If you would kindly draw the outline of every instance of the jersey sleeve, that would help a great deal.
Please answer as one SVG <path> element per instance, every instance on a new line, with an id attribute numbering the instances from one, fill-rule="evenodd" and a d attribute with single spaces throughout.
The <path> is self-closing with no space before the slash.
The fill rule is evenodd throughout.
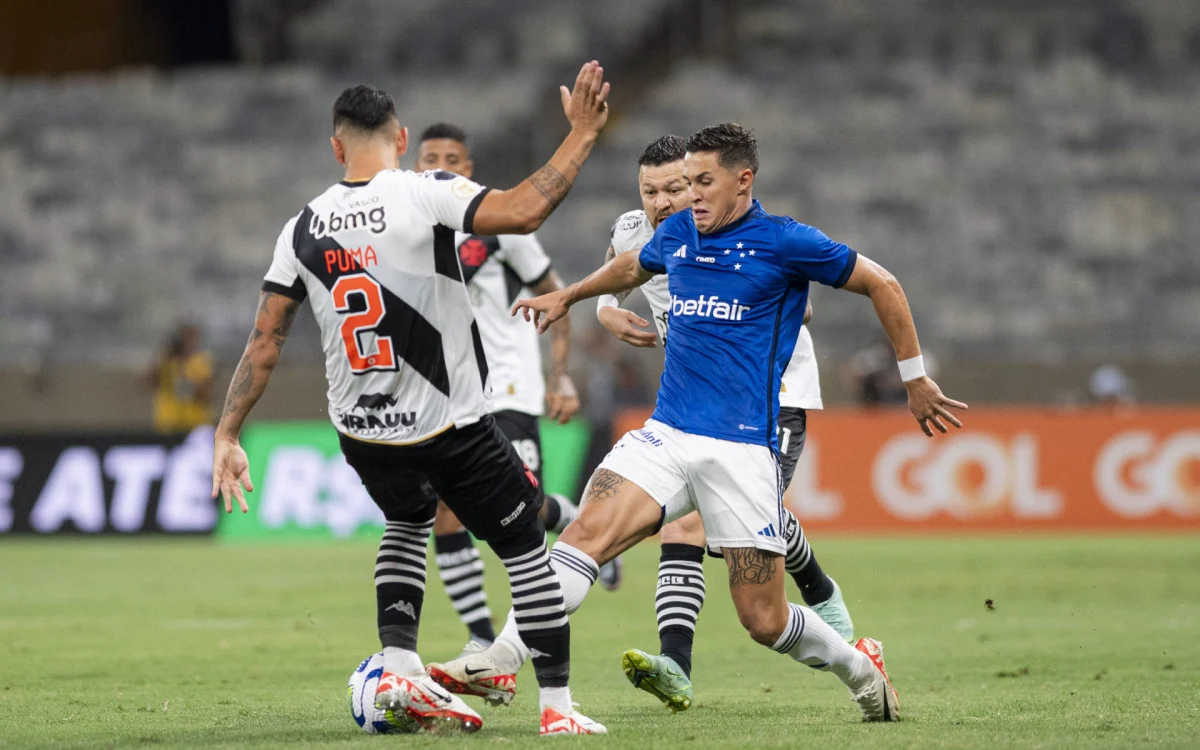
<path id="1" fill-rule="evenodd" d="M 285 226 L 277 239 L 272 262 L 264 278 L 262 290 L 282 295 L 298 301 L 304 300 L 307 295 L 306 287 L 300 272 L 300 263 L 296 255 L 293 244 L 295 228 L 298 217 L 294 217 Z"/>
<path id="2" fill-rule="evenodd" d="M 783 265 L 792 283 L 812 281 L 839 289 L 847 282 L 856 265 L 857 253 L 846 245 L 834 241 L 815 227 L 792 222 L 782 230 L 780 240 Z"/>
<path id="3" fill-rule="evenodd" d="M 504 263 L 515 272 L 525 286 L 532 287 L 544 279 L 551 269 L 551 261 L 535 235 L 501 235 L 499 239 L 504 253 Z"/>
<path id="4" fill-rule="evenodd" d="M 466 178 L 446 171 L 430 171 L 421 173 L 411 173 L 413 182 L 411 197 L 415 208 L 432 224 L 441 225 L 470 234 L 475 232 L 473 226 L 475 213 L 489 189 Z"/>

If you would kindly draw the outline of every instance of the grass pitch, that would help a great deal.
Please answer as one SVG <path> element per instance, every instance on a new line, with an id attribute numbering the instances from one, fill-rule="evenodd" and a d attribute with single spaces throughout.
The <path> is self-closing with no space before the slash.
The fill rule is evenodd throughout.
<path id="1" fill-rule="evenodd" d="M 752 643 L 736 624 L 720 561 L 708 561 L 709 597 L 700 620 L 695 660 L 696 706 L 675 717 L 624 680 L 618 663 L 622 649 L 657 647 L 652 605 L 657 546 L 648 542 L 627 556 L 625 588 L 614 595 L 595 589 L 573 623 L 573 692 L 585 712 L 609 726 L 609 737 L 552 741 L 602 744 L 605 748 L 812 747 L 1046 747 L 1199 746 L 1200 733 L 1200 540 L 1193 536 L 1120 537 L 816 538 L 815 547 L 823 566 L 841 583 L 860 634 L 881 638 L 902 702 L 903 723 L 864 726 L 841 684 Z M 523 670 L 517 700 L 509 709 L 483 709 L 484 730 L 470 737 L 366 736 L 352 723 L 344 702 L 346 679 L 359 660 L 376 649 L 372 580 L 374 548 L 361 544 L 230 546 L 205 541 L 89 540 L 0 540 L 0 747 L 218 746 L 227 747 L 539 746 L 533 671 Z M 456 655 L 466 637 L 434 576 L 427 594 L 420 653 L 428 661 Z M 489 590 L 498 620 L 506 607 L 502 568 L 489 557 Z"/>

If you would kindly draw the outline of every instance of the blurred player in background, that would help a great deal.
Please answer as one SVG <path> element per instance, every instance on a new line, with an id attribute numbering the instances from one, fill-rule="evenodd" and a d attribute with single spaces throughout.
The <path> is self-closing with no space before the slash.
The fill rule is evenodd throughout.
<path id="1" fill-rule="evenodd" d="M 686 710 L 692 704 L 691 658 L 695 627 L 706 594 L 703 567 L 705 533 L 698 513 L 693 513 L 663 526 L 656 598 L 660 656 L 633 649 L 623 654 L 623 670 L 634 685 L 658 697 L 672 711 Z M 652 237 L 657 226 L 673 214 L 690 209 L 688 186 L 683 172 L 686 143 L 680 136 L 666 135 L 651 143 L 638 160 L 638 183 L 644 209 L 625 213 L 614 222 L 606 263 L 623 253 L 640 251 Z M 793 354 L 782 376 L 778 415 L 779 453 L 783 487 L 788 487 L 806 440 L 807 409 L 822 409 L 818 371 L 810 333 L 802 326 Z M 838 585 L 821 569 L 796 517 L 784 507 L 785 522 L 780 530 L 786 543 L 785 568 L 797 584 L 804 602 L 845 639 L 853 640 L 853 625 Z M 651 309 L 657 334 L 646 330 L 649 323 L 619 305 L 630 292 L 599 297 L 596 314 L 603 326 L 619 339 L 637 347 L 666 346 L 671 302 L 667 276 L 658 274 L 640 287 Z M 805 324 L 811 314 L 811 304 L 806 311 Z"/>
<path id="2" fill-rule="evenodd" d="M 947 410 L 966 406 L 945 397 L 923 371 L 915 326 L 900 284 L 882 267 L 809 226 L 767 213 L 751 194 L 758 166 L 757 145 L 752 133 L 733 123 L 704 128 L 689 139 L 682 174 L 688 179 L 691 210 L 667 217 L 639 253 L 623 253 L 584 280 L 551 295 L 518 302 L 514 308 L 545 330 L 579 300 L 626 291 L 666 273 L 671 302 L 669 341 L 655 412 L 644 428 L 626 433 L 592 477 L 578 518 L 560 537 L 550 555 L 570 613 L 579 607 L 593 582 L 599 565 L 655 532 L 666 522 L 699 510 L 709 548 L 721 551 L 727 563 L 731 595 L 741 623 L 755 641 L 814 668 L 832 672 L 847 687 L 866 721 L 898 721 L 898 700 L 884 667 L 882 644 L 865 637 L 852 646 L 809 608 L 788 603 L 779 564 L 786 552 L 777 424 L 782 376 L 799 336 L 811 281 L 869 296 L 892 343 L 909 390 L 911 411 L 927 436 L 961 422 Z M 511 622 L 487 651 L 461 659 L 462 670 L 430 674 L 456 690 L 468 690 L 477 679 L 514 672 L 532 651 Z"/>
<path id="3" fill-rule="evenodd" d="M 510 315 L 511 304 L 530 291 L 539 296 L 564 287 L 535 234 L 487 236 L 457 232 L 455 244 L 486 355 L 491 386 L 490 410 L 498 425 L 541 485 L 543 479 L 539 418 L 547 406 L 549 417 L 565 425 L 579 409 L 578 393 L 568 371 L 570 319 L 551 331 L 551 373 L 544 376 L 539 338 L 535 329 Z M 483 562 L 468 532 L 444 503 L 440 501 L 434 527 L 435 551 L 439 574 L 454 607 L 470 633 L 467 651 L 489 646 L 495 637 L 484 587 Z M 467 143 L 467 134 L 454 124 L 440 123 L 428 127 L 420 136 L 416 165 L 418 170 L 442 170 L 473 179 L 473 163 Z M 540 514 L 548 531 L 559 533 L 577 516 L 577 507 L 563 495 L 548 493 Z"/>
<path id="4" fill-rule="evenodd" d="M 387 519 L 375 569 L 378 629 L 385 657 L 375 703 L 404 728 L 477 730 L 483 722 L 474 710 L 429 679 L 416 649 L 426 573 L 426 551 L 440 496 L 475 536 L 488 542 L 504 564 L 510 579 L 517 628 L 536 651 L 533 661 L 541 692 L 541 734 L 602 733 L 606 730 L 574 709 L 568 687 L 570 634 L 561 587 L 549 562 L 545 530 L 537 514 L 544 499 L 539 485 L 486 409 L 487 364 L 454 244 L 455 230 L 486 235 L 535 231 L 566 196 L 607 119 L 607 85 L 597 62 L 582 66 L 573 91 L 561 88 L 564 111 L 573 128 L 548 163 L 510 191 L 490 191 L 466 178 L 445 172 L 414 173 L 396 168 L 409 143 L 390 95 L 366 85 L 346 89 L 334 104 L 332 147 L 346 174 L 283 227 L 264 283 L 253 331 L 231 384 L 215 439 L 213 495 L 223 494 L 227 513 L 234 498 L 245 513 L 243 489 L 252 490 L 247 456 L 238 443 L 242 424 L 267 385 L 302 300 L 309 299 L 321 332 L 329 386 L 329 415 L 339 433 L 343 453 Z"/>
<path id="5" fill-rule="evenodd" d="M 152 367 L 147 379 L 154 390 L 153 405 L 155 430 L 164 433 L 187 432 L 196 427 L 212 423 L 213 360 L 211 354 L 202 348 L 202 332 L 196 324 L 182 322 L 171 335 Z"/>

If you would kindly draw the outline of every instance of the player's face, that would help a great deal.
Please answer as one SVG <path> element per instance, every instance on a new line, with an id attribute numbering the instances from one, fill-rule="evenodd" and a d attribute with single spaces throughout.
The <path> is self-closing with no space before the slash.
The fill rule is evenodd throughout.
<path id="1" fill-rule="evenodd" d="M 684 156 L 683 173 L 689 184 L 689 202 L 697 229 L 702 233 L 711 233 L 730 223 L 746 210 L 746 205 L 753 179 L 750 169 L 732 169 L 721 166 L 717 152 L 689 152 Z"/>
<path id="2" fill-rule="evenodd" d="M 683 161 L 680 160 L 657 166 L 640 166 L 639 171 L 639 187 L 643 208 L 653 228 L 674 213 L 687 209 L 689 204 L 687 183 L 683 175 Z"/>
<path id="3" fill-rule="evenodd" d="M 450 138 L 440 138 L 423 141 L 420 145 L 417 160 L 417 171 L 441 170 L 448 171 L 469 178 L 473 176 L 473 163 L 470 158 L 468 149 L 465 144 Z"/>

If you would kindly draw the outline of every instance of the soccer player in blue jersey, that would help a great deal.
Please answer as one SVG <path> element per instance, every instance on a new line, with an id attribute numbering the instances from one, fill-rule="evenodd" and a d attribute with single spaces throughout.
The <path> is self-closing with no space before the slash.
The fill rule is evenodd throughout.
<path id="1" fill-rule="evenodd" d="M 633 288 L 666 272 L 671 300 L 670 336 L 655 412 L 643 428 L 625 434 L 597 469 L 588 486 L 578 519 L 564 531 L 550 554 L 569 613 L 578 608 L 595 578 L 598 566 L 687 512 L 699 510 L 711 549 L 722 551 L 728 566 L 731 595 L 740 620 L 755 641 L 814 668 L 834 673 L 848 688 L 867 721 L 898 721 L 898 700 L 884 667 L 882 644 L 866 637 L 851 646 L 809 609 L 786 601 L 783 570 L 782 507 L 776 426 L 781 375 L 798 337 L 811 281 L 868 296 L 896 352 L 912 412 L 926 435 L 962 424 L 948 409 L 967 407 L 946 397 L 924 373 L 915 326 L 902 287 L 885 269 L 813 227 L 767 213 L 751 194 L 758 166 L 756 139 L 747 129 L 728 123 L 703 129 L 689 139 L 684 164 L 692 208 L 666 218 L 640 252 L 621 255 L 582 281 L 557 292 L 518 302 L 514 308 L 544 331 L 577 301 Z M 435 680 L 454 691 L 469 692 L 476 679 L 514 671 L 530 655 L 510 620 L 489 650 L 463 660 L 462 669 L 430 671 Z"/>

